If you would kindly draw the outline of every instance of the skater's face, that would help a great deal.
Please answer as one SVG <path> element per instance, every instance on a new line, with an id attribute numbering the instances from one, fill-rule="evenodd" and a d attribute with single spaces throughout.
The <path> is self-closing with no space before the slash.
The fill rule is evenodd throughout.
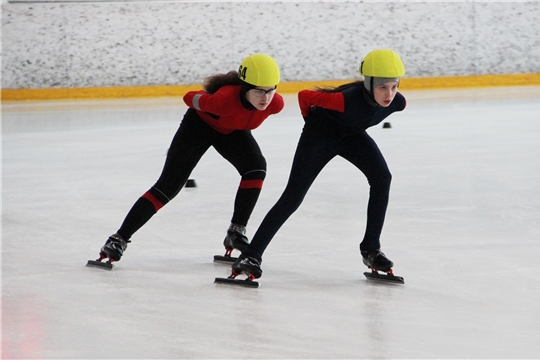
<path id="1" fill-rule="evenodd" d="M 248 91 L 246 95 L 248 102 L 252 104 L 257 110 L 265 110 L 271 102 L 274 96 L 276 91 L 276 87 L 256 87 Z"/>
<path id="2" fill-rule="evenodd" d="M 391 104 L 397 92 L 399 83 L 400 82 L 394 81 L 384 83 L 377 87 L 373 91 L 374 99 L 379 105 L 383 107 L 387 107 Z"/>

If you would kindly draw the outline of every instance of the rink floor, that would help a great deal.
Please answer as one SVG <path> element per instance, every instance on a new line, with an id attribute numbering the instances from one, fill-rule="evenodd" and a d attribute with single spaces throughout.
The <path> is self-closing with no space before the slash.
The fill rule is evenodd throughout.
<path id="1" fill-rule="evenodd" d="M 391 128 L 374 127 L 368 131 L 381 148 L 393 175 L 390 203 L 382 239 L 382 249 L 395 262 L 395 274 L 405 277 L 405 286 L 367 282 L 358 249 L 364 230 L 369 187 L 362 173 L 341 158 L 334 159 L 321 173 L 300 208 L 281 229 L 265 253 L 259 289 L 237 288 L 212 284 L 215 277 L 228 275 L 230 267 L 212 262 L 213 255 L 223 253 L 222 241 L 231 217 L 233 200 L 240 176 L 211 148 L 191 175 L 198 187 L 185 189 L 134 236 L 123 258 L 111 272 L 85 267 L 87 260 L 96 258 L 107 237 L 116 231 L 133 202 L 155 182 L 162 168 L 166 151 L 186 108 L 180 99 L 158 99 L 3 103 L 2 112 L 2 359 L 45 359 L 314 358 L 540 358 L 540 86 L 467 90 L 403 92 L 409 101 L 405 111 L 388 117 Z M 303 123 L 294 96 L 286 96 L 287 108 L 254 131 L 268 162 L 268 173 L 261 197 L 248 226 L 249 238 L 284 188 Z"/>

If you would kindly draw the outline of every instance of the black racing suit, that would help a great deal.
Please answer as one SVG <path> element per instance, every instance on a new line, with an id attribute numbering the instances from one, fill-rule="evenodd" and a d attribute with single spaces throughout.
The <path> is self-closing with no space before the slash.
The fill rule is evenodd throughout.
<path id="1" fill-rule="evenodd" d="M 370 193 L 368 205 L 366 231 L 360 246 L 361 251 L 370 251 L 380 248 L 380 237 L 388 204 L 391 175 L 386 162 L 374 140 L 366 133 L 366 129 L 379 123 L 393 112 L 404 110 L 406 103 L 405 98 L 398 92 L 389 107 L 382 107 L 376 104 L 370 94 L 363 87 L 355 86 L 342 91 L 344 99 L 344 111 L 329 110 L 321 107 L 314 107 L 307 117 L 295 154 L 289 179 L 286 188 L 277 202 L 265 217 L 248 247 L 244 250 L 243 255 L 254 257 L 260 261 L 267 246 L 283 224 L 299 207 L 314 180 L 329 161 L 336 156 L 340 156 L 352 163 L 366 176 L 370 186 Z"/>

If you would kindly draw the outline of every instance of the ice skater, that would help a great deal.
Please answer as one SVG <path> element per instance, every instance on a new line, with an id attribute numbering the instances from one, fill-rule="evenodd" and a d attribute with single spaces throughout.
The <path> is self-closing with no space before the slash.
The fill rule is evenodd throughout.
<path id="1" fill-rule="evenodd" d="M 243 60 L 238 70 L 211 76 L 205 79 L 203 86 L 204 90 L 188 92 L 183 99 L 189 107 L 170 145 L 162 172 L 156 183 L 137 200 L 125 218 L 117 232 L 110 236 L 100 251 L 100 258 L 92 263 L 96 265 L 105 264 L 112 268 L 111 262 L 120 260 L 133 234 L 143 226 L 152 216 L 177 195 L 186 183 L 190 174 L 203 155 L 211 146 L 236 168 L 241 177 L 234 203 L 232 219 L 224 240 L 227 256 L 234 249 L 242 251 L 247 245 L 246 226 L 258 199 L 266 173 L 266 161 L 257 142 L 251 132 L 262 124 L 270 115 L 279 113 L 284 107 L 283 99 L 276 91 L 280 78 L 280 70 L 274 59 L 266 54 L 252 54 Z"/>
<path id="2" fill-rule="evenodd" d="M 366 133 L 366 129 L 377 124 L 394 112 L 401 111 L 406 107 L 406 99 L 398 92 L 399 80 L 406 73 L 402 60 L 395 52 L 389 49 L 379 49 L 368 53 L 360 64 L 360 74 L 364 76 L 364 80 L 345 84 L 335 88 L 320 88 L 316 90 L 302 90 L 298 95 L 299 106 L 305 123 L 295 154 L 289 179 L 283 194 L 265 217 L 249 245 L 243 250 L 241 255 L 233 265 L 231 279 L 241 273 L 248 275 L 248 280 L 259 278 L 262 274 L 261 263 L 263 254 L 272 239 L 283 224 L 299 207 L 313 182 L 328 162 L 336 156 L 341 156 L 359 169 L 366 177 L 370 186 L 365 235 L 360 244 L 360 251 L 364 264 L 373 270 L 391 273 L 392 263 L 381 250 L 380 237 L 388 204 L 391 175 L 384 157 L 373 139 Z"/>

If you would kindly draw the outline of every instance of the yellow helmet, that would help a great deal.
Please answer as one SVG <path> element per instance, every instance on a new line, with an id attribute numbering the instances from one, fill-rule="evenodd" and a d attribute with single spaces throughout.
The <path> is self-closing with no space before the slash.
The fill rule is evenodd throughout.
<path id="1" fill-rule="evenodd" d="M 405 67 L 399 55 L 390 49 L 378 49 L 368 53 L 362 61 L 360 67 L 360 74 L 364 76 L 387 78 L 399 78 L 405 74 Z"/>
<path id="2" fill-rule="evenodd" d="M 245 82 L 254 86 L 259 86 L 268 87 L 277 86 L 280 80 L 280 71 L 278 65 L 272 57 L 264 54 L 252 54 L 244 59 L 239 67 L 238 74 L 239 78 Z"/>

